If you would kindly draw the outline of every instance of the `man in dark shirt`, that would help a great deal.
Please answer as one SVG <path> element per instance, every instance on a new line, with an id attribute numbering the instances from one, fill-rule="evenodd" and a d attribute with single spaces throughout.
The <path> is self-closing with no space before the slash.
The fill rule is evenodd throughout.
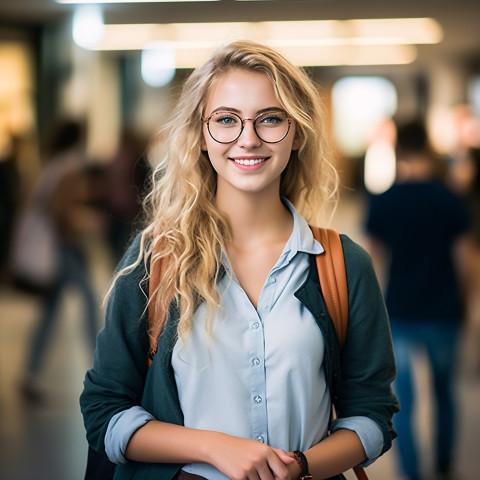
<path id="1" fill-rule="evenodd" d="M 453 382 L 457 341 L 462 317 L 464 289 L 461 279 L 465 277 L 467 235 L 470 224 L 468 211 L 462 199 L 448 189 L 439 179 L 436 159 L 429 146 L 426 131 L 421 123 L 413 122 L 398 129 L 397 140 L 397 182 L 385 193 L 371 197 L 366 227 L 372 239 L 372 255 L 379 265 L 382 253 L 386 272 L 386 302 L 390 318 L 398 372 L 395 388 L 401 404 L 401 411 L 395 418 L 401 467 L 409 480 L 420 479 L 420 471 L 413 425 L 414 386 L 413 373 L 414 354 L 421 349 L 427 354 L 432 372 L 434 389 L 433 398 L 436 403 L 435 466 L 441 478 L 450 478 L 455 432 L 455 408 L 453 396 Z"/>

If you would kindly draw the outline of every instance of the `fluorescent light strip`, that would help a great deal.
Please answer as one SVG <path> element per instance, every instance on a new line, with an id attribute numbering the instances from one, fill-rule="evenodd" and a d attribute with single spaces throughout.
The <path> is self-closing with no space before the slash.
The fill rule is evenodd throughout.
<path id="1" fill-rule="evenodd" d="M 101 43 L 93 49 L 98 50 L 141 50 L 153 41 L 164 40 L 171 42 L 176 54 L 178 68 L 192 68 L 208 57 L 218 45 L 240 38 L 247 38 L 268 43 L 284 52 L 291 60 L 299 65 L 331 65 L 402 64 L 412 62 L 416 57 L 416 44 L 430 44 L 439 43 L 443 37 L 442 27 L 432 18 L 404 18 L 402 19 L 358 19 L 342 21 L 300 21 L 254 22 L 194 23 L 149 24 L 110 24 L 105 26 L 105 34 Z"/>
<path id="2" fill-rule="evenodd" d="M 167 40 L 182 43 L 187 42 L 190 49 L 205 42 L 217 45 L 238 38 L 247 38 L 263 41 L 273 40 L 293 46 L 372 45 L 407 45 L 440 43 L 443 35 L 441 27 L 435 20 L 426 18 L 408 19 L 363 20 L 331 21 L 251 22 L 199 23 L 143 24 L 106 24 L 105 37 L 96 50 L 128 50 L 143 49 L 146 44 L 158 40 Z"/>
<path id="3" fill-rule="evenodd" d="M 56 3 L 65 4 L 111 4 L 128 3 L 132 4 L 141 3 L 169 3 L 192 2 L 210 2 L 221 1 L 219 0 L 55 0 Z"/>

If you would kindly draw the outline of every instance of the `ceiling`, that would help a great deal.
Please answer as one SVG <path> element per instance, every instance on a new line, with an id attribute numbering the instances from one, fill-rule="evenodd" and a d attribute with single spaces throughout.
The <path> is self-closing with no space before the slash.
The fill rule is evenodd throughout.
<path id="1" fill-rule="evenodd" d="M 298 20 L 331 19 L 432 17 L 438 20 L 444 29 L 444 40 L 438 45 L 427 45 L 419 47 L 419 56 L 416 62 L 424 62 L 441 57 L 449 61 L 462 61 L 476 64 L 480 59 L 480 0 L 404 0 L 400 1 L 382 0 L 293 0 L 249 1 L 221 0 L 216 2 L 188 2 L 125 4 L 104 4 L 104 15 L 106 23 L 153 23 L 235 21 Z M 60 22 L 68 17 L 74 9 L 74 5 L 60 5 L 51 0 L 0 0 L 0 31 L 15 28 L 38 26 Z"/>

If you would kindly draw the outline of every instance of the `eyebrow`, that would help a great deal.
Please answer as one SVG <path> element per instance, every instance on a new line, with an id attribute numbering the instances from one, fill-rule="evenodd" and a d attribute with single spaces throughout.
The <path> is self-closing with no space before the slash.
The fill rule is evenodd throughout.
<path id="1" fill-rule="evenodd" d="M 219 111 L 223 111 L 235 113 L 239 115 L 240 117 L 241 112 L 240 110 L 232 107 L 222 106 L 220 106 L 211 111 L 209 115 L 211 115 Z M 256 117 L 257 116 L 262 114 L 262 113 L 274 111 L 280 111 L 286 113 L 284 109 L 280 107 L 276 107 L 272 106 L 273 107 L 267 107 L 257 111 L 254 116 Z"/>

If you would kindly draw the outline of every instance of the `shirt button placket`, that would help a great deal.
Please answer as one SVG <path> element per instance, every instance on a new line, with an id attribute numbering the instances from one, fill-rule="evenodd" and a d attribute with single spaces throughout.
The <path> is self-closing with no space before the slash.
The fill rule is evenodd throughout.
<path id="1" fill-rule="evenodd" d="M 264 368 L 261 368 L 264 363 L 265 352 L 264 351 L 264 330 L 261 321 L 257 318 L 251 324 L 251 381 L 252 415 L 252 426 L 251 424 L 253 438 L 263 443 L 267 441 L 267 420 L 265 396 L 266 390 L 266 381 Z"/>
<path id="2" fill-rule="evenodd" d="M 271 275 L 268 279 L 268 283 L 266 284 L 262 293 L 262 304 L 261 306 L 264 318 L 263 321 L 265 321 L 270 311 L 271 307 L 274 303 L 275 294 L 276 290 L 276 285 L 275 285 L 277 281 L 275 276 Z"/>

